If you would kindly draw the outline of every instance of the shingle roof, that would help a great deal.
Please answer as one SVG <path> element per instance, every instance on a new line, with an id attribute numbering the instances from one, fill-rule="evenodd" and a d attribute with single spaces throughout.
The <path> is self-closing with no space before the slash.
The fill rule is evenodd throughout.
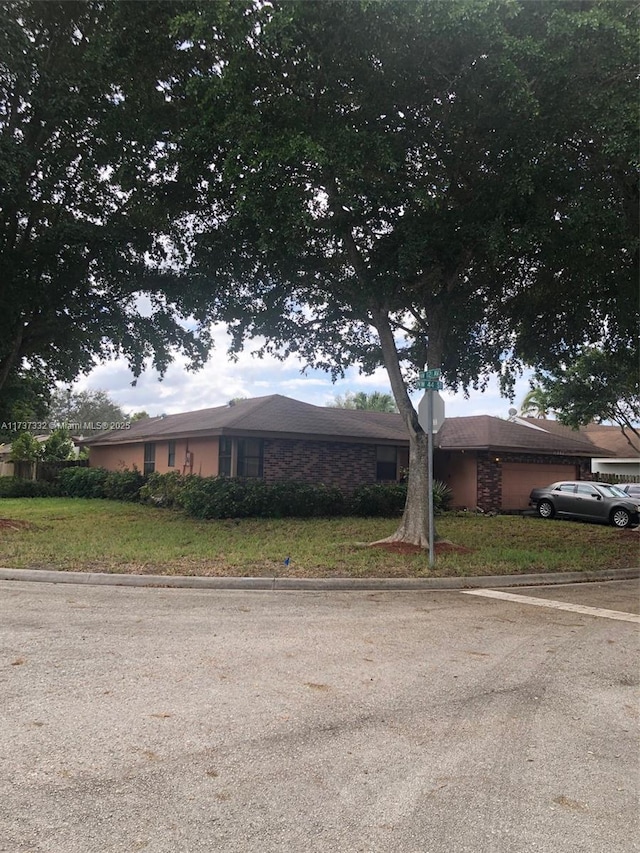
<path id="1" fill-rule="evenodd" d="M 534 452 L 557 455 L 567 455 L 589 457 L 596 455 L 593 443 L 579 433 L 564 427 L 560 431 L 548 426 L 556 422 L 541 422 L 547 425 L 540 427 L 540 422 L 536 422 L 536 429 L 514 422 L 487 415 L 446 419 L 436 437 L 435 445 L 443 450 L 472 450 L 484 449 L 493 451 Z M 602 448 L 597 448 L 598 453 L 609 457 L 612 453 Z"/>
<path id="2" fill-rule="evenodd" d="M 640 441 L 637 436 L 628 430 L 626 430 L 626 434 L 631 439 L 631 443 L 627 440 L 620 427 L 607 425 L 594 424 L 590 424 L 582 430 L 588 439 L 600 448 L 605 448 L 614 453 L 618 458 L 636 458 L 640 457 Z"/>
<path id="3" fill-rule="evenodd" d="M 103 433 L 83 442 L 89 445 L 108 445 L 196 435 L 213 435 L 233 432 L 286 435 L 319 436 L 327 438 L 373 441 L 406 441 L 408 437 L 400 415 L 315 406 L 280 395 L 262 397 L 238 401 L 234 404 L 184 413 L 145 419 L 133 423 L 129 429 Z"/>
<path id="4" fill-rule="evenodd" d="M 82 443 L 89 445 L 108 445 L 203 435 L 234 434 L 275 435 L 350 441 L 407 443 L 408 438 L 404 422 L 399 414 L 316 406 L 277 394 L 240 401 L 230 405 L 140 420 L 132 424 L 130 429 L 103 433 Z M 595 448 L 589 439 L 568 429 L 535 429 L 488 415 L 445 419 L 433 443 L 442 450 L 483 449 L 498 451 L 538 452 L 589 457 L 594 455 L 609 456 L 614 454 L 602 448 Z"/>

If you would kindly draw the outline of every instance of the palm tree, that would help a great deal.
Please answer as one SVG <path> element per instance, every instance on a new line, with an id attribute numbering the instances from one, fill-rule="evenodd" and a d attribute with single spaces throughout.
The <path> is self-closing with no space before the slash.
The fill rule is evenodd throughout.
<path id="1" fill-rule="evenodd" d="M 393 413 L 397 412 L 395 402 L 391 394 L 375 391 L 369 394 L 365 392 L 347 392 L 344 397 L 336 396 L 333 403 L 329 404 L 332 407 Z"/>
<path id="2" fill-rule="evenodd" d="M 546 419 L 549 415 L 550 411 L 546 393 L 540 386 L 532 386 L 528 393 L 524 397 L 520 406 L 520 414 L 524 416 L 528 415 Z"/>

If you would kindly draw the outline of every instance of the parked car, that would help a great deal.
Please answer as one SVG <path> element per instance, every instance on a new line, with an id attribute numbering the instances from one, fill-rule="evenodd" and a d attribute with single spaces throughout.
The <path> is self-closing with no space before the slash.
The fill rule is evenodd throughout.
<path id="1" fill-rule="evenodd" d="M 633 498 L 617 486 L 599 482 L 579 481 L 562 481 L 543 488 L 534 488 L 530 494 L 529 505 L 535 507 L 539 516 L 543 518 L 566 517 L 609 523 L 618 528 L 624 528 L 637 525 L 640 521 L 640 498 Z"/>
<path id="2" fill-rule="evenodd" d="M 640 483 L 622 483 L 618 485 L 625 493 L 633 499 L 637 499 L 640 500 Z"/>

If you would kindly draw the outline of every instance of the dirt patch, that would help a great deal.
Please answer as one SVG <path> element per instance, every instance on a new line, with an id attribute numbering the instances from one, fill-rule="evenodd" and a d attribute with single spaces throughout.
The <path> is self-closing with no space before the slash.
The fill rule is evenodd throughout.
<path id="1" fill-rule="evenodd" d="M 409 555 L 424 554 L 426 550 L 417 545 L 401 542 L 381 542 L 370 545 L 370 547 L 379 548 L 395 554 L 402 554 Z M 447 553 L 452 553 L 467 554 L 472 553 L 472 549 L 462 546 L 447 542 L 436 542 L 434 545 L 434 552 L 435 556 Z"/>
<path id="2" fill-rule="evenodd" d="M 37 529 L 36 525 L 26 521 L 15 519 L 6 519 L 0 518 L 0 530 L 20 530 Z"/>

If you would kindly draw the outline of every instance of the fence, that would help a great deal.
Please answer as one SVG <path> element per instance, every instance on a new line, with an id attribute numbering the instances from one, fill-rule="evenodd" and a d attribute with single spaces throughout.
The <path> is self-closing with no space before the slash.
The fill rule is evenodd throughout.
<path id="1" fill-rule="evenodd" d="M 593 480 L 597 482 L 604 482 L 614 484 L 638 482 L 638 476 L 631 474 L 610 474 L 599 472 L 592 475 Z"/>

